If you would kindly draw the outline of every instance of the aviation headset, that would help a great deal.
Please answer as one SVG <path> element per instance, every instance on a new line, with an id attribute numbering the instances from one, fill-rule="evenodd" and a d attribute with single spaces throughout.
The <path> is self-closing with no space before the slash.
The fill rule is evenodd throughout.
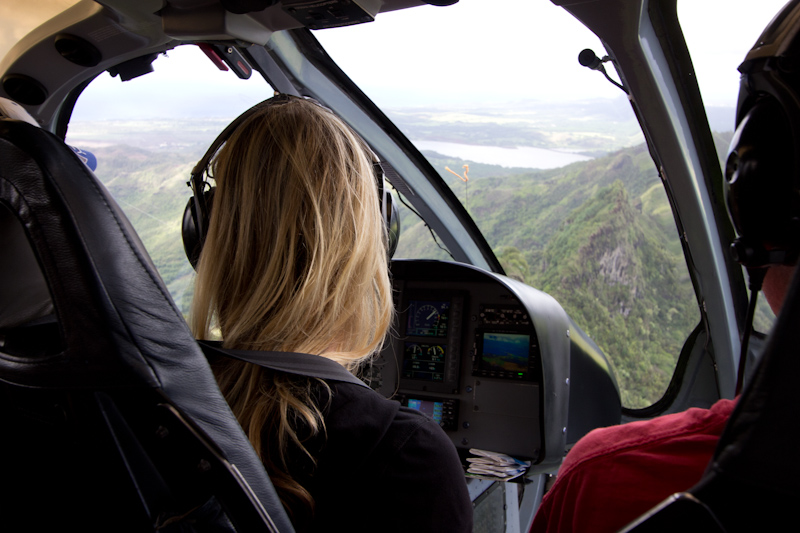
<path id="1" fill-rule="evenodd" d="M 739 68 L 742 75 L 737 110 L 737 128 L 731 143 L 725 170 L 725 190 L 728 209 L 739 236 L 731 246 L 734 258 L 748 269 L 762 269 L 771 265 L 794 265 L 800 254 L 800 95 L 800 38 L 798 34 L 800 9 L 787 9 L 774 19 Z"/>
<path id="2" fill-rule="evenodd" d="M 194 194 L 189 200 L 183 213 L 182 234 L 185 252 L 190 263 L 195 269 L 207 235 L 215 190 L 206 179 L 211 161 L 214 156 L 238 127 L 259 110 L 266 107 L 302 97 L 280 94 L 255 105 L 246 111 L 229 124 L 214 141 L 192 171 L 191 178 L 188 183 Z M 397 246 L 400 230 L 400 226 L 397 206 L 384 175 L 381 163 L 376 161 L 372 165 L 378 191 L 382 218 L 386 226 L 388 235 L 387 252 L 391 258 Z M 319 103 L 311 99 L 305 99 L 323 107 Z"/>
<path id="3" fill-rule="evenodd" d="M 800 87 L 800 10 L 794 1 L 773 19 L 739 68 L 742 75 L 736 115 L 737 125 L 726 162 L 724 186 L 729 213 L 739 236 L 731 245 L 732 257 L 747 269 L 751 294 L 741 344 L 736 391 L 737 396 L 743 389 L 749 340 L 752 331 L 758 292 L 761 288 L 768 267 L 775 265 L 795 265 L 800 254 L 800 97 L 797 91 Z"/>

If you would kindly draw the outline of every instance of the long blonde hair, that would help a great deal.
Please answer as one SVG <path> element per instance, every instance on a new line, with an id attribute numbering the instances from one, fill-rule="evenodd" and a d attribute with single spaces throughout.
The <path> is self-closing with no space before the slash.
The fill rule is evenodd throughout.
<path id="1" fill-rule="evenodd" d="M 212 329 L 218 326 L 225 348 L 313 353 L 334 360 L 352 372 L 380 348 L 391 322 L 393 310 L 386 251 L 387 230 L 382 219 L 369 147 L 342 121 L 326 108 L 300 98 L 284 99 L 261 107 L 240 125 L 217 154 L 212 167 L 216 188 L 206 241 L 198 265 L 190 323 L 196 336 L 203 339 L 212 338 Z M 305 438 L 324 432 L 322 413 L 314 398 L 313 381 L 292 379 L 251 364 L 231 360 L 215 370 L 221 388 L 252 444 L 263 460 L 285 505 L 290 511 L 296 502 L 313 509 L 313 498 L 287 471 L 288 450 L 294 446 L 314 461 L 303 445 Z M 262 443 L 262 435 L 278 441 Z"/>

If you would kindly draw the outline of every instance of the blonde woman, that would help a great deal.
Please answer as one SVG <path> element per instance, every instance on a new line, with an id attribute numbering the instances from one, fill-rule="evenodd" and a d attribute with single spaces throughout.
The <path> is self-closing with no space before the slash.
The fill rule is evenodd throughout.
<path id="1" fill-rule="evenodd" d="M 233 133 L 216 155 L 212 167 L 216 186 L 207 235 L 199 261 L 191 319 L 193 330 L 199 339 L 212 339 L 212 329 L 219 328 L 223 348 L 233 350 L 293 352 L 318 355 L 352 372 L 379 350 L 394 316 L 387 261 L 387 228 L 381 214 L 371 152 L 364 142 L 331 111 L 301 98 L 281 96 L 259 106 Z M 472 512 L 459 459 L 452 443 L 434 421 L 355 383 L 300 376 L 225 357 L 212 363 L 221 389 L 266 468 L 298 531 L 471 531 Z"/>

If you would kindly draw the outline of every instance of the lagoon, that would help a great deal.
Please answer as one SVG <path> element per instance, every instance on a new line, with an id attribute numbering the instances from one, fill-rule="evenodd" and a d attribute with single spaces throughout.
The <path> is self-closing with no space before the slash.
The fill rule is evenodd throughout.
<path id="1" fill-rule="evenodd" d="M 481 163 L 499 165 L 505 167 L 514 167 L 543 169 L 558 168 L 575 162 L 590 160 L 591 157 L 573 153 L 530 147 L 502 148 L 504 147 L 470 145 L 435 141 L 417 140 L 412 142 L 420 150 L 429 150 L 444 155 Z"/>

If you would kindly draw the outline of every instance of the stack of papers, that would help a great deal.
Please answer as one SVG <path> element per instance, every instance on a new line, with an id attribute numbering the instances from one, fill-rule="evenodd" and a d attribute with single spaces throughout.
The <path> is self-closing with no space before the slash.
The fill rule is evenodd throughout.
<path id="1" fill-rule="evenodd" d="M 470 464 L 467 473 L 472 477 L 497 481 L 507 481 L 515 478 L 525 473 L 530 466 L 530 461 L 525 461 L 519 460 L 505 454 L 472 448 L 469 452 L 477 457 L 470 457 L 466 459 Z"/>

